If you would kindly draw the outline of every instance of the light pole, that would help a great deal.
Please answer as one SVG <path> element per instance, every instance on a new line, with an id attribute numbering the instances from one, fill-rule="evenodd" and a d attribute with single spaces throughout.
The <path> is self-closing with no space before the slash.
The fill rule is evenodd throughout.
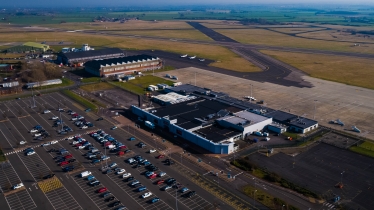
<path id="1" fill-rule="evenodd" d="M 253 202 L 253 206 L 255 209 L 255 203 L 256 197 L 255 199 L 255 194 L 257 191 L 258 190 L 254 190 Z"/>
<path id="2" fill-rule="evenodd" d="M 344 170 L 341 174 L 341 182 L 339 183 L 343 184 L 342 181 L 343 175 L 345 172 Z"/>
<path id="3" fill-rule="evenodd" d="M 282 210 L 283 210 L 283 207 L 285 207 L 284 203 L 282 206 Z"/>
<path id="4" fill-rule="evenodd" d="M 178 190 L 176 190 L 176 196 L 175 194 L 176 204 L 176 210 L 178 210 L 178 205 L 177 194 Z"/>

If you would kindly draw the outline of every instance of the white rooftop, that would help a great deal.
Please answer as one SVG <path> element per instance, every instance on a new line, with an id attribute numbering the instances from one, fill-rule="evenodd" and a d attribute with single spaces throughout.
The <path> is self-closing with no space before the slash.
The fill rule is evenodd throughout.
<path id="1" fill-rule="evenodd" d="M 233 115 L 234 116 L 229 116 L 223 117 L 217 120 L 223 120 L 230 123 L 237 125 L 240 125 L 244 127 L 246 126 L 255 124 L 266 120 L 270 118 L 253 113 L 249 112 L 244 110 L 245 111 L 238 112 Z"/>
<path id="2" fill-rule="evenodd" d="M 178 94 L 174 92 L 170 92 L 170 93 L 154 96 L 153 98 L 163 102 L 166 103 L 178 103 L 184 101 L 191 100 L 192 98 L 190 97 L 197 98 L 194 96 L 188 96 Z"/>

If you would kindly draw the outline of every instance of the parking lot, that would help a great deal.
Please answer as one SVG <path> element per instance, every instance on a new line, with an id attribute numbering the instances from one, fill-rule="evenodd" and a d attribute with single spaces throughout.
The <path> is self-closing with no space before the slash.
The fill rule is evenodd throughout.
<path id="1" fill-rule="evenodd" d="M 353 206 L 360 205 L 367 209 L 371 209 L 374 204 L 373 182 L 372 178 L 374 174 L 374 169 L 371 158 L 359 155 L 355 153 L 322 143 L 313 147 L 309 150 L 293 157 L 282 153 L 276 154 L 270 158 L 259 154 L 250 155 L 249 159 L 256 164 L 260 165 L 288 180 L 292 180 L 293 183 L 311 190 L 323 196 L 327 202 L 332 203 L 332 198 L 337 195 L 347 201 L 348 206 Z M 335 186 L 341 181 L 344 185 L 342 189 Z"/>
<path id="2" fill-rule="evenodd" d="M 29 210 L 34 209 L 37 207 L 33 200 L 31 199 L 30 194 L 26 191 L 28 190 L 23 190 L 18 192 L 5 196 L 5 197 L 10 209 L 12 210 L 25 209 Z M 2 209 L 7 207 L 3 206 Z"/>
<path id="3" fill-rule="evenodd" d="M 17 184 L 21 183 L 21 181 L 10 162 L 4 162 L 0 164 L 0 183 L 1 191 L 3 192 L 7 192 L 11 190 L 11 187 Z"/>
<path id="4" fill-rule="evenodd" d="M 11 205 L 27 205 L 30 200 L 37 206 L 44 206 L 43 202 L 49 203 L 54 209 L 115 209 L 109 206 L 113 201 L 106 201 L 95 192 L 96 187 L 87 186 L 88 180 L 74 176 L 85 170 L 90 170 L 101 183 L 101 186 L 105 186 L 120 203 L 130 209 L 174 209 L 177 202 L 179 210 L 210 208 L 214 206 L 207 200 L 215 197 L 200 189 L 198 194 L 190 198 L 185 198 L 173 188 L 165 192 L 159 189 L 165 185 L 154 185 L 153 181 L 140 174 L 144 168 L 134 169 L 123 161 L 140 153 L 151 160 L 154 164 L 163 165 L 155 157 L 158 153 L 150 154 L 146 151 L 155 148 L 160 151 L 168 148 L 158 139 L 152 139 L 135 129 L 128 128 L 111 130 L 112 125 L 105 120 L 97 121 L 93 114 L 78 110 L 70 100 L 58 93 L 53 93 L 35 97 L 35 101 L 37 108 L 31 109 L 29 104 L 33 104 L 32 98 L 28 98 L 0 103 L 5 114 L 0 113 L 0 145 L 11 161 L 19 160 L 14 169 L 15 173 L 22 171 L 28 173 L 35 182 L 27 185 L 25 193 L 30 193 L 30 199 L 23 199 L 21 203 L 16 203 Z M 123 168 L 130 172 L 147 187 L 147 191 L 137 192 L 120 178 L 113 174 L 104 174 L 98 169 L 112 162 L 118 163 L 119 167 Z M 108 149 L 87 134 L 102 128 L 121 143 L 125 145 L 128 152 L 121 155 Z M 65 140 L 69 137 L 79 135 L 100 150 L 101 154 L 111 158 L 95 164 L 83 154 L 89 153 L 87 149 L 81 149 L 71 144 L 75 139 Z M 75 170 L 65 174 L 54 158 L 61 155 L 54 151 L 62 148 L 68 150 L 76 160 L 64 166 L 74 166 Z M 67 110 L 73 110 L 86 119 L 94 123 L 94 127 L 86 129 L 80 129 L 76 126 Z M 52 116 L 57 116 L 64 121 L 64 125 L 70 126 L 74 130 L 64 135 L 58 133 L 62 126 L 53 127 Z M 31 132 L 29 131 L 39 124 L 50 136 L 37 141 Z M 36 154 L 27 156 L 24 151 L 25 148 L 32 148 Z M 148 191 L 152 192 L 152 196 L 143 199 L 138 197 Z M 135 145 L 142 140 L 147 146 L 141 149 Z M 4 173 L 10 173 L 12 184 L 18 180 L 7 169 Z M 183 179 L 183 184 L 194 186 L 192 190 L 199 187 Z M 165 177 L 174 177 L 179 180 L 177 173 L 172 172 Z M 150 203 L 151 198 L 159 197 L 161 201 Z M 38 193 L 43 193 L 47 197 L 32 197 Z M 136 141 L 132 142 L 128 140 L 132 136 L 136 136 Z M 161 170 L 171 171 L 167 166 L 162 166 Z M 0 178 L 0 182 L 5 183 L 6 179 Z M 63 108 L 65 112 L 59 112 L 58 108 Z M 21 145 L 19 140 L 28 142 Z M 51 179 L 46 176 L 56 174 Z M 48 109 L 48 113 L 43 112 Z M 49 143 L 56 140 L 53 144 Z"/>

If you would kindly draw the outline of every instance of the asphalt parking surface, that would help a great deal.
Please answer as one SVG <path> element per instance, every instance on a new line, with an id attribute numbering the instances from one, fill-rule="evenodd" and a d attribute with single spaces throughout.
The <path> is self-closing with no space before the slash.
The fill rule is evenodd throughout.
<path id="1" fill-rule="evenodd" d="M 349 206 L 360 206 L 367 209 L 371 209 L 374 204 L 374 189 L 372 188 L 373 182 L 374 169 L 371 158 L 367 157 L 342 149 L 322 143 L 313 147 L 307 151 L 295 156 L 295 163 L 293 166 L 293 157 L 282 153 L 276 154 L 270 158 L 260 154 L 249 155 L 249 159 L 258 165 L 278 174 L 282 177 L 293 182 L 298 185 L 304 187 L 322 195 L 328 202 L 332 203 L 332 199 L 335 195 L 339 195 L 342 199 L 346 200 L 345 204 Z M 341 190 L 334 186 L 342 180 L 344 186 Z"/>
<path id="2" fill-rule="evenodd" d="M 31 209 L 115 209 L 107 205 L 112 202 L 106 202 L 96 193 L 94 187 L 87 186 L 87 181 L 75 176 L 83 170 L 89 170 L 123 205 L 130 209 L 174 209 L 177 201 L 178 209 L 198 209 L 202 206 L 211 206 L 210 200 L 218 200 L 215 197 L 165 165 L 155 158 L 158 153 L 148 154 L 149 149 L 154 148 L 161 150 L 166 148 L 159 138 L 150 141 L 148 136 L 142 134 L 135 129 L 122 129 L 110 130 L 111 125 L 106 121 L 95 121 L 96 116 L 82 111 L 78 111 L 73 102 L 59 93 L 52 93 L 34 98 L 37 108 L 31 109 L 29 104 L 33 102 L 32 98 L 28 98 L 0 103 L 6 113 L 5 117 L 0 113 L 0 133 L 0 145 L 4 150 L 10 163 L 14 168 L 13 173 L 8 165 L 4 165 L 0 172 L 10 177 L 12 185 L 19 180 L 14 177 L 18 175 L 21 182 L 25 183 L 25 190 L 13 194 L 9 199 L 8 208 L 17 210 L 21 205 Z M 135 193 L 122 179 L 111 174 L 106 175 L 99 170 L 104 162 L 95 165 L 83 155 L 89 150 L 79 150 L 71 144 L 72 140 L 65 140 L 68 136 L 79 135 L 89 141 L 103 153 L 107 153 L 110 158 L 107 163 L 116 162 L 121 167 L 132 174 L 156 196 L 160 198 L 159 202 L 152 204 L 148 202 L 151 197 L 145 199 L 139 198 L 140 193 Z M 123 161 L 128 158 L 136 155 L 140 154 L 149 159 L 153 163 L 160 166 L 160 170 L 165 170 L 170 177 L 174 177 L 180 182 L 191 190 L 196 190 L 199 194 L 191 198 L 182 198 L 177 192 L 177 199 L 173 191 L 165 192 L 160 190 L 160 186 L 158 186 L 141 174 L 141 169 L 133 169 Z M 78 129 L 70 120 L 71 116 L 62 111 L 61 116 L 65 124 L 70 126 L 74 131 L 65 136 L 57 133 L 58 128 L 52 127 L 53 121 L 49 119 L 53 116 L 60 116 L 57 110 L 59 106 L 65 110 L 72 109 L 94 123 L 95 127 L 84 130 Z M 127 146 L 132 151 L 120 157 L 112 153 L 86 134 L 102 127 L 106 132 Z M 66 148 L 76 160 L 71 165 L 82 167 L 70 173 L 64 173 L 54 159 L 58 154 L 54 152 L 48 152 L 52 149 L 59 149 Z M 29 130 L 36 125 L 40 125 L 52 136 L 42 140 L 34 140 Z M 34 148 L 36 154 L 29 156 L 24 155 L 23 149 L 29 147 Z M 142 149 L 134 145 L 143 139 L 148 146 Z M 8 185 L 5 179 L 0 178 L 0 187 L 5 189 Z M 41 147 L 41 144 L 57 139 L 58 143 Z M 44 180 L 43 177 L 52 173 L 56 175 L 52 178 Z M 136 136 L 137 140 L 133 142 L 126 140 L 132 136 Z M 19 145 L 19 140 L 27 141 L 26 145 Z M 49 109 L 52 113 L 42 114 L 45 109 Z M 16 200 L 17 196 L 22 199 L 17 204 Z M 0 200 L 6 206 L 7 199 Z M 232 209 L 228 205 L 226 209 Z M 29 193 L 29 198 L 25 195 Z"/>

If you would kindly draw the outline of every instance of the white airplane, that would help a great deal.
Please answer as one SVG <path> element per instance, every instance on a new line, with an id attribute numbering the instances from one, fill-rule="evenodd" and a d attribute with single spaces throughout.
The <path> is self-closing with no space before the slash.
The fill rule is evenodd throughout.
<path id="1" fill-rule="evenodd" d="M 189 57 L 189 59 L 195 59 L 196 57 L 197 56 L 193 56 Z"/>
<path id="2" fill-rule="evenodd" d="M 352 126 L 352 130 L 355 132 L 360 133 L 362 132 L 355 126 Z"/>
<path id="3" fill-rule="evenodd" d="M 181 55 L 180 57 L 184 58 L 188 56 L 188 54 L 184 54 L 186 55 Z"/>
<path id="4" fill-rule="evenodd" d="M 256 99 L 254 97 L 250 96 L 244 96 L 245 99 L 250 99 L 248 100 L 256 101 Z"/>
<path id="5" fill-rule="evenodd" d="M 206 60 L 202 58 L 203 59 L 200 59 L 198 60 L 202 62 Z"/>

